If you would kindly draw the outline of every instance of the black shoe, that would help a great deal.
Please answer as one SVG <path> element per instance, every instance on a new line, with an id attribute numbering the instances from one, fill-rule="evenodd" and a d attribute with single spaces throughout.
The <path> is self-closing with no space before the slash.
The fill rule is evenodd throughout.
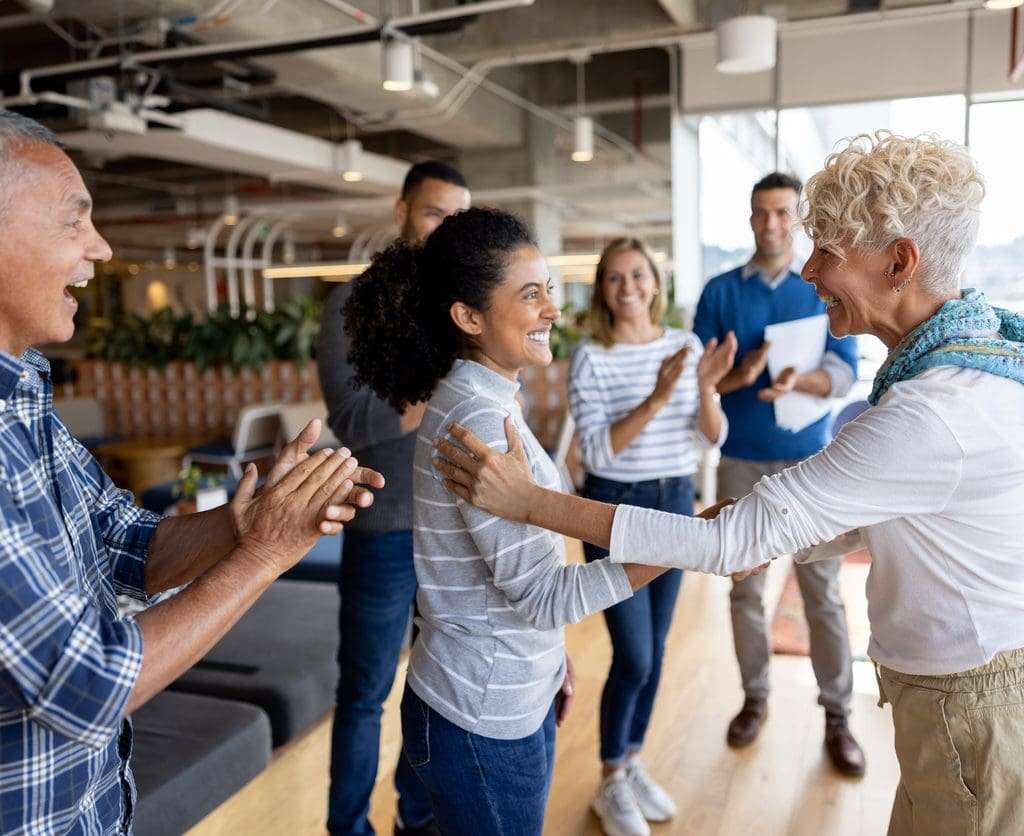
<path id="1" fill-rule="evenodd" d="M 396 822 L 394 829 L 394 836 L 443 836 L 435 820 L 424 825 L 419 827 L 402 827 Z"/>
<path id="2" fill-rule="evenodd" d="M 740 712 L 733 718 L 728 727 L 727 734 L 727 742 L 730 747 L 737 748 L 745 747 L 753 743 L 760 731 L 761 727 L 767 716 L 767 702 L 763 700 L 747 697 Z"/>
<path id="3" fill-rule="evenodd" d="M 826 715 L 825 739 L 824 744 L 828 755 L 835 769 L 845 776 L 857 778 L 864 776 L 866 766 L 866 760 L 862 749 L 855 739 L 850 731 L 845 717 L 838 715 Z"/>

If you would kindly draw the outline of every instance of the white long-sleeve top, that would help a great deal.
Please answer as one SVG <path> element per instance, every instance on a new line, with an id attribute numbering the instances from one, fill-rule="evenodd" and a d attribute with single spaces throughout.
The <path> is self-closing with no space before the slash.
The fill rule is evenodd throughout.
<path id="1" fill-rule="evenodd" d="M 878 404 L 845 426 L 836 439 L 820 453 L 775 476 L 762 479 L 752 493 L 710 521 L 624 506 L 616 510 L 610 551 L 613 561 L 665 565 L 723 575 L 749 568 L 858 528 L 873 558 L 867 586 L 871 627 L 870 657 L 891 669 L 912 674 L 937 675 L 958 672 L 986 663 L 998 652 L 1024 645 L 1024 385 L 977 370 L 942 367 L 893 386 Z"/>

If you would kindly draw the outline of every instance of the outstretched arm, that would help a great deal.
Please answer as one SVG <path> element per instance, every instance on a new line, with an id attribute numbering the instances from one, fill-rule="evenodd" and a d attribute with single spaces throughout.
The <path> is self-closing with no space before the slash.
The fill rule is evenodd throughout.
<path id="1" fill-rule="evenodd" d="M 466 452 L 442 437 L 435 440 L 434 445 L 446 458 L 434 460 L 434 466 L 445 477 L 444 486 L 463 499 L 493 514 L 515 521 L 543 528 L 605 548 L 609 548 L 617 506 L 543 488 L 534 482 L 517 430 L 510 418 L 504 422 L 509 445 L 508 454 L 497 453 L 463 426 L 452 425 L 449 432 L 470 452 Z M 670 567 L 626 562 L 624 568 L 633 591 L 651 582 Z M 706 520 L 714 519 L 722 509 L 734 501 L 731 497 L 712 506 L 697 516 Z"/>

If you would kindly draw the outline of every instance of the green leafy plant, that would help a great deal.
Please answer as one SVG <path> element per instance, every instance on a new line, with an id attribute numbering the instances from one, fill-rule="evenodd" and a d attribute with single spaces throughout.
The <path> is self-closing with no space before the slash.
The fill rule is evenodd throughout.
<path id="1" fill-rule="evenodd" d="M 193 500 L 199 491 L 219 487 L 226 482 L 224 474 L 203 471 L 197 464 L 181 470 L 178 476 L 178 480 L 172 488 L 172 496 L 176 499 L 186 499 Z"/>
<path id="2" fill-rule="evenodd" d="M 287 301 L 273 313 L 241 311 L 239 316 L 232 316 L 227 306 L 222 306 L 202 320 L 196 321 L 190 314 L 178 315 L 168 308 L 146 317 L 131 313 L 92 330 L 89 342 L 89 356 L 144 367 L 163 367 L 174 360 L 193 362 L 202 369 L 218 366 L 229 366 L 236 371 L 242 368 L 259 366 L 274 360 L 288 360 L 305 363 L 314 356 L 320 328 L 321 302 L 307 297 Z"/>
<path id="3" fill-rule="evenodd" d="M 583 323 L 587 312 L 574 309 L 570 303 L 562 306 L 560 319 L 553 325 L 550 338 L 550 346 L 554 360 L 567 359 L 583 337 L 585 333 Z"/>

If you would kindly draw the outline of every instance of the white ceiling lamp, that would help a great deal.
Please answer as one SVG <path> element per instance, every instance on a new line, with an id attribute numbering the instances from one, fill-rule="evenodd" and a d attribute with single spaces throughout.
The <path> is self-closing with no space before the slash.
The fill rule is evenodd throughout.
<path id="1" fill-rule="evenodd" d="M 1016 8 L 1024 5 L 1024 0 L 985 0 L 984 5 L 985 8 L 991 10 L 1004 10 Z"/>
<path id="2" fill-rule="evenodd" d="M 169 270 L 175 269 L 177 265 L 175 248 L 172 246 L 166 246 L 164 249 L 164 256 L 163 263 L 165 268 Z"/>
<path id="3" fill-rule="evenodd" d="M 233 226 L 237 224 L 239 219 L 240 207 L 238 197 L 232 194 L 224 196 L 223 211 L 222 217 L 224 225 L 229 226 Z"/>
<path id="4" fill-rule="evenodd" d="M 332 230 L 332 236 L 336 238 L 342 238 L 347 234 L 348 230 L 347 225 L 343 216 L 339 214 L 336 216 Z"/>
<path id="5" fill-rule="evenodd" d="M 405 38 L 387 37 L 382 41 L 382 86 L 386 91 L 395 92 L 406 92 L 412 89 L 414 81 L 415 55 L 413 42 Z"/>
<path id="6" fill-rule="evenodd" d="M 593 119 L 588 116 L 577 116 L 574 120 L 574 147 L 571 158 L 574 162 L 591 162 L 594 155 L 594 128 Z"/>
<path id="7" fill-rule="evenodd" d="M 734 75 L 758 73 L 773 69 L 776 64 L 777 38 L 777 22 L 775 18 L 765 15 L 745 15 L 728 19 L 716 26 L 718 54 L 717 70 L 722 73 Z"/>
<path id="8" fill-rule="evenodd" d="M 358 139 L 348 139 L 342 145 L 340 151 L 340 168 L 342 179 L 346 182 L 360 182 L 363 178 L 362 161 L 363 145 Z"/>
<path id="9" fill-rule="evenodd" d="M 574 120 L 574 143 L 571 158 L 574 162 L 590 162 L 594 155 L 594 126 L 592 117 L 583 115 L 585 99 L 585 85 L 584 64 L 589 56 L 580 56 L 575 59 L 577 70 L 577 115 Z"/>

